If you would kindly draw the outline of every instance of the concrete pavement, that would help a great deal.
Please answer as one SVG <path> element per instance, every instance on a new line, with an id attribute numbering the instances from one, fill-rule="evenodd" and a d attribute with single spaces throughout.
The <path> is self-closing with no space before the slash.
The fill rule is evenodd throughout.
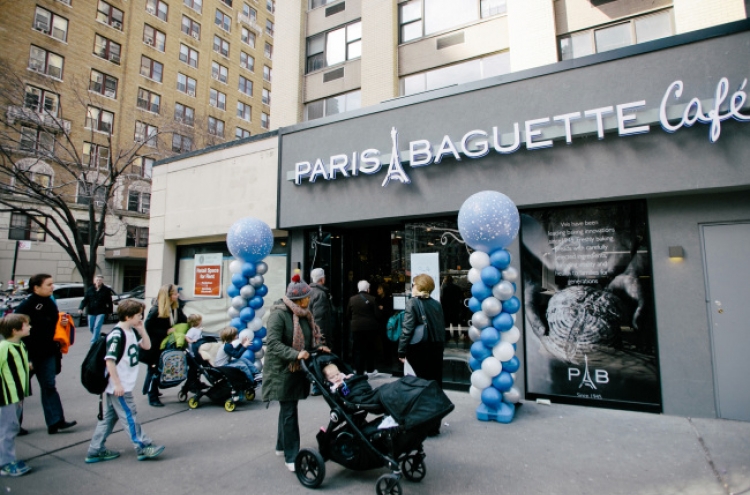
<path id="1" fill-rule="evenodd" d="M 448 391 L 457 408 L 445 420 L 440 437 L 425 440 L 427 476 L 421 483 L 401 482 L 404 494 L 469 494 L 620 495 L 721 495 L 750 493 L 750 423 L 710 419 L 689 418 L 561 405 L 523 404 L 511 425 L 476 421 L 475 403 L 467 393 Z M 136 395 L 139 418 L 150 437 L 168 447 L 158 459 L 138 463 L 129 441 L 118 426 L 106 445 L 123 453 L 120 458 L 106 463 L 84 464 L 85 452 L 96 422 L 97 398 L 84 390 L 79 381 L 79 365 L 87 349 L 90 336 L 87 328 L 79 329 L 78 340 L 63 361 L 63 370 L 57 381 L 68 420 L 78 420 L 76 428 L 56 435 L 47 435 L 38 393 L 26 400 L 24 425 L 32 434 L 17 439 L 17 457 L 27 460 L 34 470 L 21 478 L 0 478 L 2 493 L 27 495 L 174 494 L 270 494 L 309 493 L 284 466 L 282 459 L 274 455 L 278 402 L 267 408 L 258 400 L 240 404 L 232 414 L 204 399 L 198 409 L 190 410 L 176 399 L 177 387 L 164 391 L 165 408 L 149 408 L 145 396 Z M 318 491 L 334 494 L 374 494 L 376 478 L 387 471 L 350 472 L 328 461 L 325 480 Z M 326 425 L 329 410 L 322 397 L 312 397 L 300 403 L 302 447 L 316 447 L 315 435 L 320 426 Z M 374 379 L 375 386 L 389 378 Z"/>

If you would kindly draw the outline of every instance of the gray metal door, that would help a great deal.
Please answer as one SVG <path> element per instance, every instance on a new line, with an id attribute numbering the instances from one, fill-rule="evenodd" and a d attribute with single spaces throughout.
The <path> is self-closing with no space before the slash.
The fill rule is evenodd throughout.
<path id="1" fill-rule="evenodd" d="M 717 407 L 719 418 L 750 421 L 750 388 L 747 383 L 750 372 L 750 276 L 750 223 L 707 225 L 702 226 L 706 275 L 707 303 L 711 332 Z"/>

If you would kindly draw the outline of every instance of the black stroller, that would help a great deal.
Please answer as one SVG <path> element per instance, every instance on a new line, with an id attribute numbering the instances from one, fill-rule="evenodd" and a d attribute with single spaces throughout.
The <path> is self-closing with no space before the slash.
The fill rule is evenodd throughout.
<path id="1" fill-rule="evenodd" d="M 309 488 L 318 488 L 325 478 L 325 461 L 331 460 L 349 469 L 360 471 L 385 467 L 392 471 L 379 477 L 376 484 L 377 495 L 401 495 L 400 479 L 402 475 L 408 480 L 418 482 L 426 476 L 425 455 L 422 444 L 429 432 L 439 427 L 441 420 L 455 408 L 452 403 L 435 382 L 409 376 L 383 385 L 375 390 L 360 383 L 366 377 L 356 376 L 351 379 L 350 394 L 344 397 L 340 391 L 332 392 L 327 386 L 323 369 L 329 363 L 336 364 L 342 373 L 352 373 L 352 369 L 333 354 L 316 353 L 306 362 L 302 361 L 302 367 L 310 381 L 316 384 L 331 409 L 329 425 L 317 433 L 318 449 L 307 448 L 300 450 L 295 460 L 295 472 L 300 483 Z M 368 412 L 378 416 L 368 421 Z"/>
<path id="2" fill-rule="evenodd" d="M 183 402 L 187 401 L 188 408 L 195 409 L 199 406 L 200 399 L 205 396 L 215 403 L 224 405 L 224 409 L 229 412 L 235 411 L 236 403 L 243 399 L 247 401 L 253 401 L 256 395 L 255 390 L 258 384 L 255 380 L 250 380 L 241 369 L 226 366 L 214 367 L 196 352 L 194 357 L 186 350 L 186 355 L 188 363 L 188 377 L 178 394 L 178 401 Z M 204 337 L 194 344 L 194 348 L 198 349 L 203 343 L 210 343 L 218 341 L 213 337 Z M 208 383 L 204 382 L 201 378 L 205 379 Z"/>

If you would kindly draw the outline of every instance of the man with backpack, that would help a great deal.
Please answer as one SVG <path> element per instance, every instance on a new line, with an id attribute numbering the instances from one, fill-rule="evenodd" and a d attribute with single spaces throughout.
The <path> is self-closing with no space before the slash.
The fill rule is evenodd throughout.
<path id="1" fill-rule="evenodd" d="M 161 454 L 166 447 L 155 445 L 143 432 L 137 420 L 135 403 L 132 392 L 138 379 L 139 349 L 148 350 L 151 346 L 151 341 L 143 325 L 143 312 L 145 308 L 143 304 L 132 299 L 127 299 L 118 305 L 118 314 L 119 324 L 106 337 L 106 353 L 104 357 L 108 382 L 103 396 L 104 408 L 96 427 L 85 460 L 86 464 L 112 460 L 119 457 L 120 453 L 105 448 L 105 443 L 118 418 L 122 422 L 123 428 L 129 435 L 134 446 L 139 461 L 154 458 Z M 88 355 L 83 366 L 93 367 Z M 82 380 L 85 379 L 82 368 Z"/>

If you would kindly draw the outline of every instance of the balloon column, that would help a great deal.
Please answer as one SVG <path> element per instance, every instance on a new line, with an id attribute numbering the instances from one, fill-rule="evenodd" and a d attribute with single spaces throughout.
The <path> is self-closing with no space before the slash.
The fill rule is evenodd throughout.
<path id="1" fill-rule="evenodd" d="M 516 344 L 521 334 L 515 324 L 515 314 L 520 308 L 520 301 L 515 295 L 518 271 L 510 266 L 511 255 L 505 248 L 513 241 L 519 230 L 519 215 L 515 204 L 504 194 L 493 191 L 483 191 L 470 196 L 460 208 L 458 216 L 458 228 L 467 245 L 475 250 L 470 256 L 471 269 L 468 274 L 472 297 L 467 304 L 473 313 L 468 334 L 472 342 L 469 364 L 472 369 L 470 395 L 481 402 L 476 411 L 478 420 L 508 423 L 512 421 L 520 394 L 514 386 L 515 374 L 521 363 L 515 355 Z"/>
<path id="2" fill-rule="evenodd" d="M 243 356 L 253 362 L 259 372 L 262 371 L 263 344 L 262 339 L 267 334 L 261 318 L 265 311 L 263 298 L 268 292 L 263 276 L 268 270 L 267 264 L 262 261 L 270 252 L 273 246 L 273 235 L 269 226 L 257 218 L 247 217 L 239 220 L 230 227 L 227 236 L 227 243 L 230 253 L 236 258 L 228 265 L 232 274 L 231 283 L 227 288 L 227 296 L 231 298 L 231 305 L 227 313 L 231 320 L 230 325 L 240 330 L 240 338 L 248 337 L 252 342 Z"/>

